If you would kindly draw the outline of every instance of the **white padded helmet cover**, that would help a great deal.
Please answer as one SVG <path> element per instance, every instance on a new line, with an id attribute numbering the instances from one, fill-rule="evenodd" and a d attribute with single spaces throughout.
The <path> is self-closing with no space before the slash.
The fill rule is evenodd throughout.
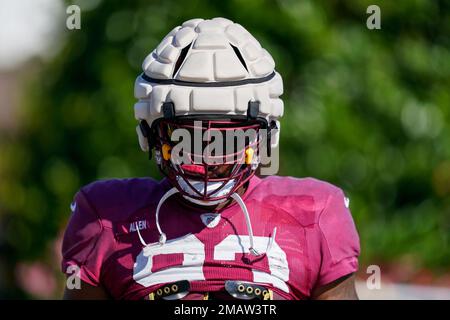
<path id="1" fill-rule="evenodd" d="M 275 63 L 270 55 L 249 32 L 240 25 L 224 18 L 214 18 L 210 20 L 194 19 L 185 22 L 180 26 L 175 27 L 145 59 L 142 65 L 144 74 L 137 77 L 134 90 L 135 97 L 140 100 L 134 105 L 135 119 L 146 120 L 150 126 L 155 119 L 162 117 L 162 103 L 170 101 L 174 103 L 176 115 L 183 115 L 220 113 L 245 116 L 249 101 L 260 101 L 260 115 L 270 121 L 276 121 L 279 129 L 279 118 L 283 115 L 283 101 L 279 98 L 283 91 L 282 77 L 275 71 Z M 140 145 L 144 151 L 148 151 L 148 143 L 137 126 Z M 176 63 L 184 47 L 187 53 L 179 67 L 175 70 Z M 279 132 L 272 137 L 272 147 L 276 147 L 279 139 Z M 216 83 L 212 86 L 204 87 L 196 86 L 197 83 Z M 176 80 L 168 84 L 163 80 Z M 241 54 L 242 63 L 238 54 Z"/>

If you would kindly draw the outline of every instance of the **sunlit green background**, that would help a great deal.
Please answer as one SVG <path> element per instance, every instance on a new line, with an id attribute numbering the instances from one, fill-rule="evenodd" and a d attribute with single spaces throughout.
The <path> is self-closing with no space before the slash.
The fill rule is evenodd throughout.
<path id="1" fill-rule="evenodd" d="M 35 68 L 22 77 L 20 125 L 14 133 L 0 131 L 0 235 L 1 269 L 0 296 L 5 297 L 40 297 L 35 293 L 26 291 L 18 279 L 22 273 L 34 272 L 26 266 L 36 266 L 49 277 L 41 284 L 52 283 L 51 297 L 57 297 L 61 291 L 63 279 L 59 272 L 58 241 L 70 214 L 69 205 L 75 192 L 83 185 L 100 178 L 140 176 L 158 176 L 155 165 L 139 150 L 135 130 L 133 86 L 144 58 L 173 27 L 191 18 L 223 16 L 241 24 L 250 31 L 273 56 L 278 70 L 284 79 L 285 116 L 282 120 L 280 175 L 311 176 L 331 182 L 343 188 L 351 200 L 351 209 L 360 234 L 362 247 L 361 266 L 377 264 L 389 270 L 405 269 L 407 275 L 400 281 L 412 281 L 425 270 L 430 280 L 441 276 L 450 270 L 450 3 L 446 1 L 412 0 L 390 1 L 304 1 L 298 0 L 168 1 L 116 1 L 79 2 L 81 9 L 81 30 L 68 31 L 65 27 L 65 20 L 61 22 L 63 48 L 49 62 L 35 61 Z M 366 8 L 377 3 L 381 9 L 381 30 L 368 30 Z"/>

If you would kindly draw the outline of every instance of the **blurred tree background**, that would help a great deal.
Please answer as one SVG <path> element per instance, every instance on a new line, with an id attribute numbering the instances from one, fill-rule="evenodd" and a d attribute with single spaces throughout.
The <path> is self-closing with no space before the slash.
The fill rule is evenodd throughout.
<path id="1" fill-rule="evenodd" d="M 159 177 L 156 167 L 138 147 L 133 112 L 133 86 L 144 58 L 174 26 L 194 17 L 208 18 L 223 16 L 241 24 L 251 32 L 272 55 L 285 83 L 285 116 L 282 120 L 280 175 L 312 176 L 341 186 L 351 198 L 351 209 L 360 234 L 362 247 L 361 264 L 395 265 L 404 264 L 415 270 L 425 269 L 439 276 L 450 268 L 450 42 L 450 5 L 449 1 L 409 0 L 392 1 L 284 0 L 171 1 L 167 0 L 97 1 L 67 1 L 81 6 L 81 30 L 68 30 L 61 24 L 64 43 L 59 53 L 49 62 L 33 61 L 39 67 L 25 77 L 19 131 L 0 134 L 0 230 L 1 270 L 0 297 L 32 297 L 20 284 L 20 274 L 42 274 L 43 284 L 52 284 L 52 297 L 61 293 L 62 277 L 59 272 L 58 241 L 70 214 L 69 205 L 75 192 L 83 185 L 100 178 L 140 176 Z M 377 4 L 381 9 L 381 30 L 367 30 L 367 6 Z M 26 267 L 37 263 L 37 271 Z"/>

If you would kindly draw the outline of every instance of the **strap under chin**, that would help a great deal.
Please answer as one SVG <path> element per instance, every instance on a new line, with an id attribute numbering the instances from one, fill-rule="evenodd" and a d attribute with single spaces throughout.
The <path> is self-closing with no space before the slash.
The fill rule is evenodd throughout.
<path id="1" fill-rule="evenodd" d="M 162 197 L 159 202 L 155 213 L 155 219 L 157 228 L 160 235 L 159 242 L 161 245 L 165 244 L 166 240 L 167 240 L 166 235 L 162 230 L 159 223 L 159 215 L 160 209 L 163 203 L 171 196 L 179 192 L 174 186 L 173 188 L 169 189 Z M 141 244 L 145 247 L 149 245 L 144 241 L 144 240 L 141 234 L 140 233 L 139 228 L 136 228 Z"/>

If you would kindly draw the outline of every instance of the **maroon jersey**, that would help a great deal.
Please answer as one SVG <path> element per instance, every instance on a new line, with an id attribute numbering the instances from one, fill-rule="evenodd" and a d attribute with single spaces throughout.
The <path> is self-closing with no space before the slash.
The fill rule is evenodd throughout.
<path id="1" fill-rule="evenodd" d="M 73 212 L 64 237 L 62 269 L 64 273 L 71 264 L 80 267 L 80 278 L 91 285 L 104 287 L 114 299 L 143 299 L 165 284 L 183 280 L 189 281 L 191 293 L 199 293 L 224 291 L 225 280 L 246 281 L 265 286 L 284 299 L 304 299 L 309 297 L 313 289 L 356 271 L 358 266 L 359 238 L 348 207 L 348 201 L 340 189 L 330 184 L 311 178 L 302 179 L 272 176 L 264 179 L 252 177 L 246 192 L 242 197 L 248 209 L 253 229 L 255 249 L 261 254 L 256 256 L 249 253 L 249 237 L 244 214 L 236 202 L 217 212 L 186 206 L 179 195 L 174 195 L 162 205 L 159 217 L 161 228 L 167 236 L 167 242 L 163 245 L 158 243 L 159 235 L 155 222 L 155 213 L 159 200 L 172 187 L 166 179 L 159 182 L 145 178 L 99 181 L 86 186 L 78 192 L 72 205 Z M 141 244 L 137 229 L 148 246 Z"/>

